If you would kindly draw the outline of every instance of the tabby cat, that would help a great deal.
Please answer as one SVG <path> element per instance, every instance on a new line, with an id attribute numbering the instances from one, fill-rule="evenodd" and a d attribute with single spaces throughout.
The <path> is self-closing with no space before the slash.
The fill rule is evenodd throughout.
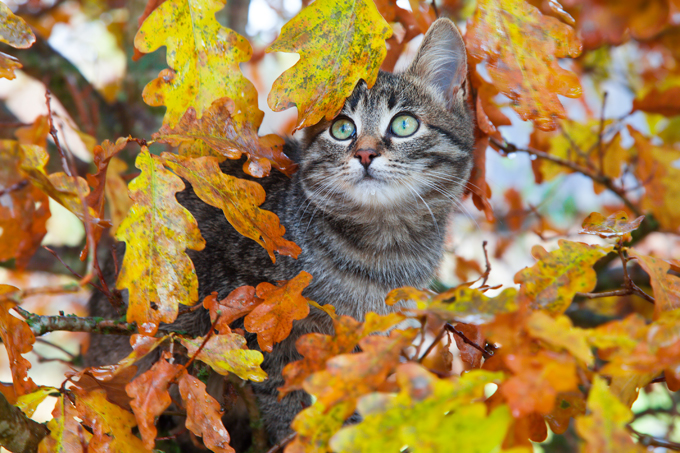
<path id="1" fill-rule="evenodd" d="M 195 216 L 206 243 L 204 251 L 188 251 L 199 279 L 199 301 L 215 290 L 222 299 L 238 286 L 293 279 L 302 269 L 312 274 L 313 280 L 302 295 L 319 303 L 334 305 L 338 313 L 362 320 L 368 311 L 384 314 L 399 308 L 386 306 L 384 299 L 389 290 L 405 285 L 424 287 L 434 275 L 441 257 L 449 216 L 458 202 L 472 166 L 473 120 L 466 101 L 466 50 L 456 26 L 446 18 L 432 24 L 409 68 L 403 73 L 380 72 L 374 86 L 369 90 L 363 81 L 359 83 L 336 118 L 305 129 L 298 143 L 290 142 L 284 151 L 299 164 L 299 170 L 291 179 L 277 172 L 259 181 L 268 193 L 262 208 L 276 213 L 286 228 L 286 237 L 301 246 L 299 260 L 279 255 L 274 265 L 261 245 L 235 232 L 220 210 L 202 202 L 188 185 L 176 198 Z M 301 358 L 294 347 L 297 337 L 308 332 L 332 333 L 332 326 L 326 314 L 313 308 L 308 318 L 295 322 L 291 335 L 265 356 L 263 367 L 270 378 L 254 387 L 270 440 L 275 443 L 289 434 L 291 421 L 300 410 L 310 404 L 310 396 L 299 390 L 277 402 L 277 388 L 283 384 L 281 369 L 288 363 Z M 114 363 L 130 351 L 128 339 L 94 335 L 86 361 L 91 365 Z M 211 326 L 207 312 L 203 309 L 181 315 L 174 325 L 195 335 L 205 334 Z M 116 317 L 116 312 L 104 298 L 96 294 L 89 304 L 92 316 Z M 221 169 L 240 178 L 252 179 L 241 171 L 242 162 L 227 161 Z M 258 348 L 254 337 L 249 334 L 249 347 Z"/>

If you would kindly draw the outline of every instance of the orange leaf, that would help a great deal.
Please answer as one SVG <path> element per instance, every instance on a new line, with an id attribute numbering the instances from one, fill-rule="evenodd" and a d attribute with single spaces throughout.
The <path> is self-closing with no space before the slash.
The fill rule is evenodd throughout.
<path id="1" fill-rule="evenodd" d="M 112 224 L 110 231 L 110 235 L 115 235 L 120 225 L 127 215 L 133 203 L 128 194 L 127 185 L 120 175 L 127 170 L 128 166 L 124 161 L 115 157 L 110 160 L 109 165 L 110 170 L 107 173 L 105 189 L 105 196 L 111 218 Z"/>
<path id="2" fill-rule="evenodd" d="M 214 371 L 222 375 L 226 375 L 231 372 L 243 379 L 258 382 L 262 382 L 268 375 L 259 367 L 263 360 L 262 352 L 246 349 L 246 338 L 236 333 L 231 333 L 222 335 L 212 335 L 195 358 L 210 366 Z M 192 339 L 181 338 L 181 342 L 187 349 L 190 356 L 194 357 L 204 340 L 203 336 Z"/>
<path id="3" fill-rule="evenodd" d="M 586 402 L 583 394 L 579 391 L 561 393 L 557 396 L 556 405 L 552 412 L 544 418 L 555 434 L 563 434 L 568 429 L 571 419 L 579 415 L 585 415 Z"/>
<path id="4" fill-rule="evenodd" d="M 15 393 L 20 396 L 34 391 L 38 388 L 33 381 L 28 375 L 28 371 L 31 367 L 30 362 L 21 356 L 31 351 L 35 342 L 35 337 L 28 324 L 22 320 L 10 314 L 9 310 L 19 304 L 10 298 L 20 290 L 10 285 L 0 284 L 0 336 L 8 354 L 10 370 L 11 370 Z"/>
<path id="5" fill-rule="evenodd" d="M 405 347 L 409 346 L 417 334 L 417 329 L 404 331 L 396 330 L 391 333 L 389 337 L 375 336 L 367 337 L 358 342 L 362 352 L 357 354 L 344 354 L 333 357 L 326 362 L 326 369 L 313 374 L 304 381 L 303 387 L 307 392 L 316 396 L 318 401 L 327 408 L 345 401 L 352 401 L 360 396 L 377 390 L 398 363 L 401 352 Z"/>
<path id="6" fill-rule="evenodd" d="M 130 338 L 130 343 L 133 350 L 129 355 L 114 365 L 107 365 L 89 369 L 94 378 L 101 381 L 108 381 L 112 379 L 141 359 L 153 351 L 165 341 L 168 337 L 157 338 L 138 334 L 133 334 Z"/>
<path id="7" fill-rule="evenodd" d="M 650 277 L 655 299 L 654 308 L 654 315 L 655 319 L 659 318 L 662 312 L 669 311 L 680 308 L 680 278 L 674 275 L 668 273 L 671 267 L 670 263 L 658 258 L 643 255 L 632 249 L 628 249 L 629 256 L 637 258 L 638 263 Z"/>
<path id="8" fill-rule="evenodd" d="M 633 111 L 638 110 L 644 111 L 650 113 L 655 113 L 670 117 L 676 115 L 680 115 L 680 86 L 674 86 L 664 91 L 654 88 L 646 94 L 643 98 L 634 100 L 633 105 Z"/>
<path id="9" fill-rule="evenodd" d="M 234 321 L 244 316 L 249 313 L 263 301 L 257 297 L 255 288 L 251 286 L 242 286 L 232 291 L 227 297 L 220 301 L 217 301 L 217 292 L 214 292 L 203 300 L 203 306 L 209 311 L 211 322 L 214 323 L 219 318 L 215 327 L 219 333 L 226 334 L 231 332 L 229 325 Z"/>
<path id="10" fill-rule="evenodd" d="M 154 364 L 152 368 L 139 376 L 126 386 L 126 392 L 132 399 L 131 406 L 136 418 L 144 444 L 147 449 L 154 449 L 157 432 L 155 425 L 155 418 L 161 415 L 172 403 L 168 390 L 169 383 L 184 369 L 181 365 L 171 364 L 163 358 Z"/>
<path id="11" fill-rule="evenodd" d="M 461 359 L 469 368 L 479 368 L 481 365 L 481 361 L 483 356 L 481 351 L 464 341 L 458 334 L 453 335 L 457 346 L 460 352 Z M 470 340 L 484 349 L 485 344 L 484 332 L 478 327 L 473 325 L 459 323 L 455 325 L 456 330 L 461 332 Z"/>
<path id="12" fill-rule="evenodd" d="M 589 292 L 594 289 L 596 282 L 596 274 L 592 267 L 597 261 L 611 251 L 612 247 L 604 247 L 563 240 L 558 242 L 560 248 L 541 257 L 539 261 L 532 267 L 523 269 L 515 275 L 514 282 L 521 284 L 519 295 L 519 303 L 529 303 L 532 308 L 545 309 L 553 315 L 561 314 L 568 308 L 577 292 Z"/>
<path id="13" fill-rule="evenodd" d="M 120 289 L 127 288 L 129 292 L 129 302 L 126 321 L 137 323 L 141 332 L 154 335 L 160 322 L 171 323 L 177 318 L 178 304 L 193 305 L 198 298 L 198 282 L 193 264 L 185 249 L 202 250 L 205 245 L 196 221 L 189 211 L 177 202 L 175 194 L 186 187 L 181 179 L 165 169 L 158 157 L 152 156 L 144 146 L 136 161 L 136 166 L 143 172 L 129 185 L 130 197 L 135 203 L 115 235 L 117 239 L 126 242 L 125 257 L 115 286 Z"/>
<path id="14" fill-rule="evenodd" d="M 234 449 L 229 446 L 230 437 L 221 420 L 222 411 L 219 403 L 207 393 L 205 383 L 186 373 L 180 377 L 178 383 L 181 396 L 186 406 L 187 417 L 186 422 L 186 427 L 197 436 L 202 437 L 206 447 L 216 453 L 235 453 Z"/>
<path id="15" fill-rule="evenodd" d="M 26 179 L 19 170 L 23 154 L 19 145 L 16 141 L 0 140 L 0 191 L 6 191 L 0 198 L 0 242 L 0 262 L 14 258 L 16 266 L 20 269 L 24 268 L 37 249 L 46 233 L 46 223 L 50 215 L 48 197 L 37 188 L 30 184 L 26 184 Z"/>
<path id="16" fill-rule="evenodd" d="M 249 158 L 243 165 L 243 171 L 252 176 L 260 178 L 269 175 L 272 166 L 290 177 L 297 169 L 297 165 L 283 153 L 284 140 L 273 133 L 259 138 L 252 124 L 234 119 L 235 103 L 227 97 L 214 101 L 210 107 L 205 110 L 201 118 L 197 119 L 196 111 L 192 106 L 187 110 L 174 128 L 164 124 L 158 132 L 153 134 L 153 138 L 160 142 L 178 146 L 181 154 L 188 157 L 223 156 L 232 159 L 239 159 L 244 152 Z"/>
<path id="17" fill-rule="evenodd" d="M 117 405 L 126 409 L 130 409 L 130 404 L 131 398 L 126 394 L 125 386 L 133 380 L 137 371 L 137 366 L 122 367 L 115 375 L 93 368 L 87 368 L 77 373 L 70 371 L 66 372 L 66 377 L 79 388 L 87 392 L 98 389 L 104 390 L 109 401 Z"/>
<path id="18" fill-rule="evenodd" d="M 47 137 L 49 133 L 49 123 L 46 115 L 39 115 L 34 121 L 32 125 L 19 128 L 14 132 L 20 144 L 35 145 L 45 149 L 47 148 Z"/>
<path id="19" fill-rule="evenodd" d="M 231 225 L 241 234 L 256 241 L 267 250 L 271 259 L 275 262 L 274 252 L 296 258 L 301 250 L 296 244 L 283 238 L 286 229 L 280 224 L 277 216 L 274 213 L 257 208 L 265 201 L 265 192 L 261 185 L 254 182 L 241 179 L 222 173 L 219 167 L 217 157 L 202 157 L 193 159 L 166 153 L 162 154 L 166 164 L 177 174 L 191 183 L 194 191 L 199 198 L 212 206 L 220 208 Z"/>
<path id="20" fill-rule="evenodd" d="M 87 446 L 93 435 L 85 430 L 75 418 L 78 417 L 78 413 L 68 398 L 60 395 L 51 414 L 53 418 L 46 424 L 50 432 L 41 442 L 38 447 L 38 453 L 82 453 L 90 451 Z"/>
<path id="21" fill-rule="evenodd" d="M 576 364 L 571 356 L 548 351 L 541 351 L 534 355 L 516 355 L 511 353 L 505 356 L 505 363 L 514 374 L 511 378 L 501 384 L 499 390 L 507 401 L 515 418 L 526 416 L 534 412 L 546 415 L 554 410 L 557 393 L 577 390 L 578 379 L 576 373 Z"/>
<path id="22" fill-rule="evenodd" d="M 479 0 L 474 16 L 468 26 L 466 36 L 467 47 L 473 61 L 488 61 L 488 72 L 496 88 L 513 101 L 513 106 L 522 119 L 534 121 L 537 127 L 544 130 L 553 130 L 557 126 L 555 118 L 565 118 L 565 111 L 557 96 L 579 97 L 582 91 L 577 75 L 559 67 L 558 58 L 579 56 L 581 45 L 574 30 L 557 19 L 542 15 L 538 9 L 523 0 L 502 1 L 498 0 Z"/>
<path id="23" fill-rule="evenodd" d="M 582 230 L 578 232 L 581 234 L 592 234 L 597 235 L 603 238 L 620 237 L 626 237 L 631 232 L 637 229 L 645 218 L 644 216 L 640 216 L 629 222 L 627 213 L 624 211 L 620 211 L 605 218 L 602 214 L 595 212 L 591 213 L 582 223 Z"/>
<path id="24" fill-rule="evenodd" d="M 250 333 L 257 333 L 258 344 L 263 351 L 271 352 L 274 344 L 283 341 L 290 334 L 294 320 L 304 319 L 309 313 L 309 306 L 306 299 L 302 295 L 302 291 L 308 286 L 312 279 L 312 275 L 302 270 L 297 276 L 280 287 L 264 282 L 257 286 L 257 296 L 264 301 L 245 317 L 244 326 Z"/>

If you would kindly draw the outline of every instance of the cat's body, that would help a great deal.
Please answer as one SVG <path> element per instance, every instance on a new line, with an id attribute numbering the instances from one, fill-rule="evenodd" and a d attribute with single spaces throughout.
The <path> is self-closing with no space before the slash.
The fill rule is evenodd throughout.
<path id="1" fill-rule="evenodd" d="M 335 121 L 324 121 L 306 130 L 300 144 L 290 143 L 285 151 L 300 165 L 299 171 L 290 179 L 278 172 L 259 180 L 268 194 L 261 208 L 276 213 L 286 229 L 285 237 L 302 248 L 298 259 L 278 255 L 275 265 L 261 246 L 233 230 L 221 211 L 202 202 L 189 187 L 176 197 L 194 216 L 207 243 L 201 252 L 189 251 L 199 279 L 199 300 L 216 290 L 220 299 L 239 286 L 293 279 L 303 269 L 314 276 L 303 295 L 321 304 L 333 304 L 338 314 L 362 320 L 367 312 L 387 313 L 397 308 L 386 306 L 384 299 L 389 290 L 402 286 L 426 286 L 440 262 L 447 221 L 470 173 L 473 143 L 473 123 L 464 98 L 465 52 L 459 33 L 449 21 L 438 21 L 432 28 L 410 70 L 403 74 L 381 73 L 370 91 L 361 81 Z M 294 392 L 279 402 L 277 388 L 283 384 L 281 370 L 286 363 L 301 358 L 293 346 L 297 337 L 308 332 L 332 333 L 332 325 L 327 314 L 313 308 L 306 320 L 296 321 L 291 335 L 266 355 L 263 367 L 270 376 L 265 382 L 254 385 L 267 431 L 274 442 L 290 433 L 290 423 L 296 414 L 311 401 L 304 392 Z M 96 365 L 118 361 L 129 349 L 125 340 L 93 335 L 89 364 Z M 205 334 L 211 322 L 203 309 L 179 317 L 176 324 L 193 335 Z M 417 119 L 417 128 L 409 138 L 394 135 L 394 120 L 405 114 Z M 91 315 L 114 317 L 115 313 L 106 300 L 92 298 Z M 240 178 L 253 179 L 242 173 L 241 162 L 223 163 L 222 170 Z M 339 141 L 331 129 L 335 127 L 341 134 L 354 127 L 354 134 Z M 396 126 L 407 128 L 413 124 L 409 118 Z M 257 348 L 254 336 L 249 337 L 249 347 Z M 449 51 L 438 46 L 442 41 Z"/>

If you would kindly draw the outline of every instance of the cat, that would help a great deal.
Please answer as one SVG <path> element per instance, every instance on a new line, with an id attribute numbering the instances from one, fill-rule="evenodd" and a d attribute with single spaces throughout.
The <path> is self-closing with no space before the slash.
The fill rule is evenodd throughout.
<path id="1" fill-rule="evenodd" d="M 384 314 L 400 309 L 384 304 L 388 291 L 401 286 L 423 287 L 432 279 L 441 260 L 448 219 L 460 199 L 472 166 L 474 121 L 467 102 L 466 83 L 467 69 L 465 45 L 455 25 L 447 18 L 434 21 L 409 67 L 402 73 L 380 72 L 371 90 L 361 80 L 336 118 L 322 121 L 304 130 L 300 140 L 289 142 L 284 150 L 300 167 L 291 179 L 278 172 L 258 181 L 268 193 L 262 208 L 276 213 L 287 230 L 285 237 L 302 247 L 298 260 L 279 255 L 274 265 L 261 245 L 236 233 L 219 209 L 203 203 L 189 187 L 177 194 L 177 200 L 193 214 L 207 243 L 203 251 L 188 251 L 199 279 L 199 301 L 215 290 L 221 299 L 239 286 L 292 279 L 303 269 L 314 277 L 302 295 L 321 304 L 333 304 L 338 314 L 362 320 L 368 311 Z M 263 367 L 270 378 L 253 386 L 271 443 L 276 443 L 291 433 L 290 423 L 298 412 L 311 403 L 309 394 L 298 390 L 277 401 L 278 388 L 284 383 L 280 372 L 287 363 L 301 358 L 294 346 L 298 337 L 309 332 L 333 333 L 329 316 L 314 308 L 306 319 L 296 321 L 289 337 L 264 356 Z M 88 366 L 114 363 L 130 351 L 127 338 L 93 335 L 86 361 Z M 194 335 L 205 334 L 211 326 L 207 311 L 201 309 L 180 316 L 173 325 Z M 116 312 L 103 297 L 94 295 L 89 305 L 92 316 L 117 317 Z M 242 162 L 228 161 L 222 165 L 223 171 L 241 178 L 252 179 L 241 171 Z M 253 334 L 248 334 L 249 347 L 258 348 Z"/>

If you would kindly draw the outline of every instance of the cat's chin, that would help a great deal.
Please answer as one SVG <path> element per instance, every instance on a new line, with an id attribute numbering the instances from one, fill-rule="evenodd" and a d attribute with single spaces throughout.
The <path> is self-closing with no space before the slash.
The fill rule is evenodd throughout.
<path id="1" fill-rule="evenodd" d="M 389 181 L 385 181 L 374 176 L 367 175 L 347 189 L 347 194 L 354 202 L 363 207 L 378 208 L 393 208 L 396 206 L 404 206 L 404 203 L 412 203 L 414 195 L 406 186 Z"/>

